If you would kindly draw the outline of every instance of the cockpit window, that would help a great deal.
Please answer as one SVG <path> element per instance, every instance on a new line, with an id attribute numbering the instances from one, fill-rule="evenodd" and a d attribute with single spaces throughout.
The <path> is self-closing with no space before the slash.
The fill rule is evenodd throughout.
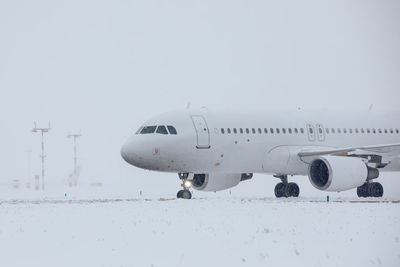
<path id="1" fill-rule="evenodd" d="M 144 126 L 140 128 L 139 129 L 136 133 L 137 134 L 152 134 L 154 133 L 168 135 L 168 134 L 175 135 L 177 134 L 177 132 L 174 126 L 168 125 L 169 126 L 160 125 L 158 126 Z M 168 127 L 168 132 L 167 130 Z"/>
<path id="2" fill-rule="evenodd" d="M 170 134 L 172 135 L 176 135 L 177 133 L 176 129 L 174 129 L 176 128 L 170 125 L 167 126 L 167 127 L 169 131 Z"/>
<path id="3" fill-rule="evenodd" d="M 168 134 L 167 130 L 165 126 L 158 126 L 157 131 L 156 129 L 156 133 L 161 134 L 167 135 Z"/>
<path id="4" fill-rule="evenodd" d="M 144 126 L 141 131 L 140 134 L 150 134 L 154 133 L 157 127 L 158 126 Z"/>
<path id="5" fill-rule="evenodd" d="M 139 134 L 141 131 L 143 127 L 140 127 L 136 132 L 135 134 Z"/>

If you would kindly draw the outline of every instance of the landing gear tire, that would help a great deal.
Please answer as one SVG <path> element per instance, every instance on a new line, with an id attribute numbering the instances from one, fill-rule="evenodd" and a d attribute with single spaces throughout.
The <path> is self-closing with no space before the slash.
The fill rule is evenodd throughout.
<path id="1" fill-rule="evenodd" d="M 180 190 L 179 192 L 178 190 L 177 197 L 177 198 L 190 199 L 192 198 L 192 195 L 190 191 L 188 190 Z"/>
<path id="2" fill-rule="evenodd" d="M 368 189 L 369 196 L 374 197 L 382 197 L 383 195 L 383 187 L 380 183 L 374 182 L 375 183 L 370 183 L 369 190 Z"/>
<path id="3" fill-rule="evenodd" d="M 366 183 L 361 186 L 357 188 L 357 193 L 358 197 L 382 197 L 384 192 L 383 187 L 380 183 L 376 182 L 371 182 L 373 183 Z"/>
<path id="4" fill-rule="evenodd" d="M 368 185 L 366 182 L 365 184 L 359 187 L 357 187 L 357 196 L 360 197 L 367 197 L 368 195 Z"/>
<path id="5" fill-rule="evenodd" d="M 298 185 L 295 183 L 289 183 L 286 185 L 285 196 L 288 197 L 298 197 L 299 195 L 300 190 Z"/>
<path id="6" fill-rule="evenodd" d="M 276 185 L 274 190 L 276 198 L 287 197 L 298 197 L 300 192 L 299 186 L 295 183 L 288 183 L 286 184 L 281 182 Z"/>
<path id="7" fill-rule="evenodd" d="M 281 183 L 276 184 L 274 191 L 276 197 L 279 198 L 283 197 L 285 193 L 285 184 L 281 182 Z"/>

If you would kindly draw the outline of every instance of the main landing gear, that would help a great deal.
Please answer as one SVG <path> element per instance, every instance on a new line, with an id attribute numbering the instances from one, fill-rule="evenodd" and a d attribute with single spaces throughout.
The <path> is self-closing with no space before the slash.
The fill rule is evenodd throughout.
<path id="1" fill-rule="evenodd" d="M 191 185 L 191 181 L 188 180 L 189 173 L 179 173 L 178 175 L 182 182 L 181 186 L 183 187 L 183 190 L 179 190 L 177 194 L 177 198 L 190 199 L 192 198 L 192 194 L 191 193 L 188 189 L 189 189 Z"/>
<path id="2" fill-rule="evenodd" d="M 295 183 L 288 183 L 287 179 L 287 175 L 284 175 L 280 176 L 274 176 L 277 178 L 281 179 L 281 182 L 276 185 L 274 190 L 276 198 L 287 197 L 298 197 L 300 192 L 299 186 Z"/>
<path id="3" fill-rule="evenodd" d="M 376 182 L 367 182 L 362 185 L 363 186 L 357 187 L 357 193 L 358 197 L 382 197 L 384 192 L 383 187 L 380 183 Z"/>

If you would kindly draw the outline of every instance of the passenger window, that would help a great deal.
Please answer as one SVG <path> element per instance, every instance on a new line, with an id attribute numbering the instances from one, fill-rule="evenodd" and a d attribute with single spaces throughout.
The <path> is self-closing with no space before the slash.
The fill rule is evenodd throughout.
<path id="1" fill-rule="evenodd" d="M 230 128 L 227 128 L 227 133 L 230 134 L 231 132 Z"/>
<path id="2" fill-rule="evenodd" d="M 157 127 L 158 126 L 146 126 L 141 130 L 140 134 L 150 134 L 154 133 Z"/>
<path id="3" fill-rule="evenodd" d="M 347 132 L 346 128 L 343 128 L 343 133 L 346 134 Z"/>
<path id="4" fill-rule="evenodd" d="M 279 128 L 276 128 L 276 133 L 279 134 L 280 132 Z"/>
<path id="5" fill-rule="evenodd" d="M 332 134 L 335 134 L 335 129 L 333 127 L 331 130 Z"/>
<path id="6" fill-rule="evenodd" d="M 382 133 L 382 129 L 378 129 L 378 133 L 382 134 L 380 133 Z"/>
<path id="7" fill-rule="evenodd" d="M 235 128 L 233 128 L 233 133 L 236 134 L 237 134 L 237 129 Z"/>
<path id="8" fill-rule="evenodd" d="M 364 133 L 364 128 L 361 128 L 361 133 L 365 134 Z"/>
<path id="9" fill-rule="evenodd" d="M 158 126 L 157 131 L 156 129 L 156 133 L 161 134 L 167 135 L 168 134 L 167 130 L 165 126 Z"/>
<path id="10" fill-rule="evenodd" d="M 352 128 L 349 128 L 349 132 L 350 134 L 353 133 Z"/>
<path id="11" fill-rule="evenodd" d="M 170 125 L 167 126 L 167 127 L 170 134 L 173 135 L 177 135 L 177 131 L 176 131 L 175 127 L 174 127 Z"/>
<path id="12" fill-rule="evenodd" d="M 286 129 L 284 128 L 282 128 L 282 133 L 285 134 L 286 133 Z"/>
<path id="13" fill-rule="evenodd" d="M 296 128 L 294 128 L 294 133 L 297 134 L 298 134 L 298 129 Z"/>
<path id="14" fill-rule="evenodd" d="M 240 133 L 243 134 L 243 130 L 244 129 L 240 128 Z"/>
<path id="15" fill-rule="evenodd" d="M 396 133 L 399 134 L 399 129 L 396 129 Z"/>
<path id="16" fill-rule="evenodd" d="M 256 133 L 255 128 L 252 128 L 252 133 L 255 134 Z"/>
<path id="17" fill-rule="evenodd" d="M 225 132 L 224 128 L 221 128 L 221 133 L 224 134 Z"/>
<path id="18" fill-rule="evenodd" d="M 261 128 L 258 128 L 258 133 L 261 134 L 262 132 Z"/>
<path id="19" fill-rule="evenodd" d="M 384 133 L 387 134 L 388 133 L 387 129 L 384 129 Z"/>
<path id="20" fill-rule="evenodd" d="M 341 129 L 339 128 L 338 127 L 337 131 L 340 135 L 341 132 Z"/>
<path id="21" fill-rule="evenodd" d="M 274 133 L 274 129 L 272 128 L 270 128 L 270 133 L 273 134 Z"/>
<path id="22" fill-rule="evenodd" d="M 268 134 L 268 129 L 266 128 L 264 128 L 264 133 L 267 134 Z"/>
<path id="23" fill-rule="evenodd" d="M 322 134 L 323 132 L 321 128 L 319 128 L 319 134 Z"/>
<path id="24" fill-rule="evenodd" d="M 246 133 L 249 134 L 249 130 L 250 129 L 246 128 Z"/>
<path id="25" fill-rule="evenodd" d="M 300 129 L 301 134 L 304 134 L 304 130 L 305 129 L 301 128 Z"/>
<path id="26" fill-rule="evenodd" d="M 292 129 L 290 128 L 288 128 L 288 133 L 291 134 L 292 134 Z"/>
<path id="27" fill-rule="evenodd" d="M 312 127 L 309 127 L 309 130 L 310 134 L 314 134 L 312 133 L 314 132 Z"/>
<path id="28" fill-rule="evenodd" d="M 390 133 L 393 134 L 393 129 L 390 129 Z"/>
<path id="29" fill-rule="evenodd" d="M 329 135 L 329 128 L 327 128 L 325 130 L 327 135 L 328 133 Z"/>
<path id="30" fill-rule="evenodd" d="M 372 131 L 375 135 L 376 133 L 376 131 L 374 127 L 372 130 Z"/>
<path id="31" fill-rule="evenodd" d="M 370 129 L 368 127 L 366 131 L 369 135 L 370 132 Z"/>
<path id="32" fill-rule="evenodd" d="M 355 134 L 356 132 L 358 135 L 359 131 L 357 127 L 355 130 Z"/>

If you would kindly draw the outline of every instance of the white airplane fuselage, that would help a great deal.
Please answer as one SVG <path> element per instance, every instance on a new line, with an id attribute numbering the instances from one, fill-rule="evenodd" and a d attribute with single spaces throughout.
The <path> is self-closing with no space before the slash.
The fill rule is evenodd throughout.
<path id="1" fill-rule="evenodd" d="M 383 116 L 367 113 L 353 114 L 349 113 L 297 112 L 276 112 L 239 114 L 223 112 L 212 112 L 205 109 L 198 110 L 185 110 L 167 113 L 146 121 L 143 126 L 151 126 L 170 125 L 176 128 L 177 134 L 161 134 L 157 133 L 143 134 L 139 132 L 128 139 L 121 149 L 122 156 L 129 163 L 140 168 L 164 172 L 187 173 L 263 173 L 281 175 L 308 175 L 309 162 L 297 156 L 299 152 L 310 149 L 328 149 L 400 143 L 400 115 L 393 113 Z M 382 160 L 390 163 L 379 171 L 400 171 L 400 155 L 390 155 Z"/>

